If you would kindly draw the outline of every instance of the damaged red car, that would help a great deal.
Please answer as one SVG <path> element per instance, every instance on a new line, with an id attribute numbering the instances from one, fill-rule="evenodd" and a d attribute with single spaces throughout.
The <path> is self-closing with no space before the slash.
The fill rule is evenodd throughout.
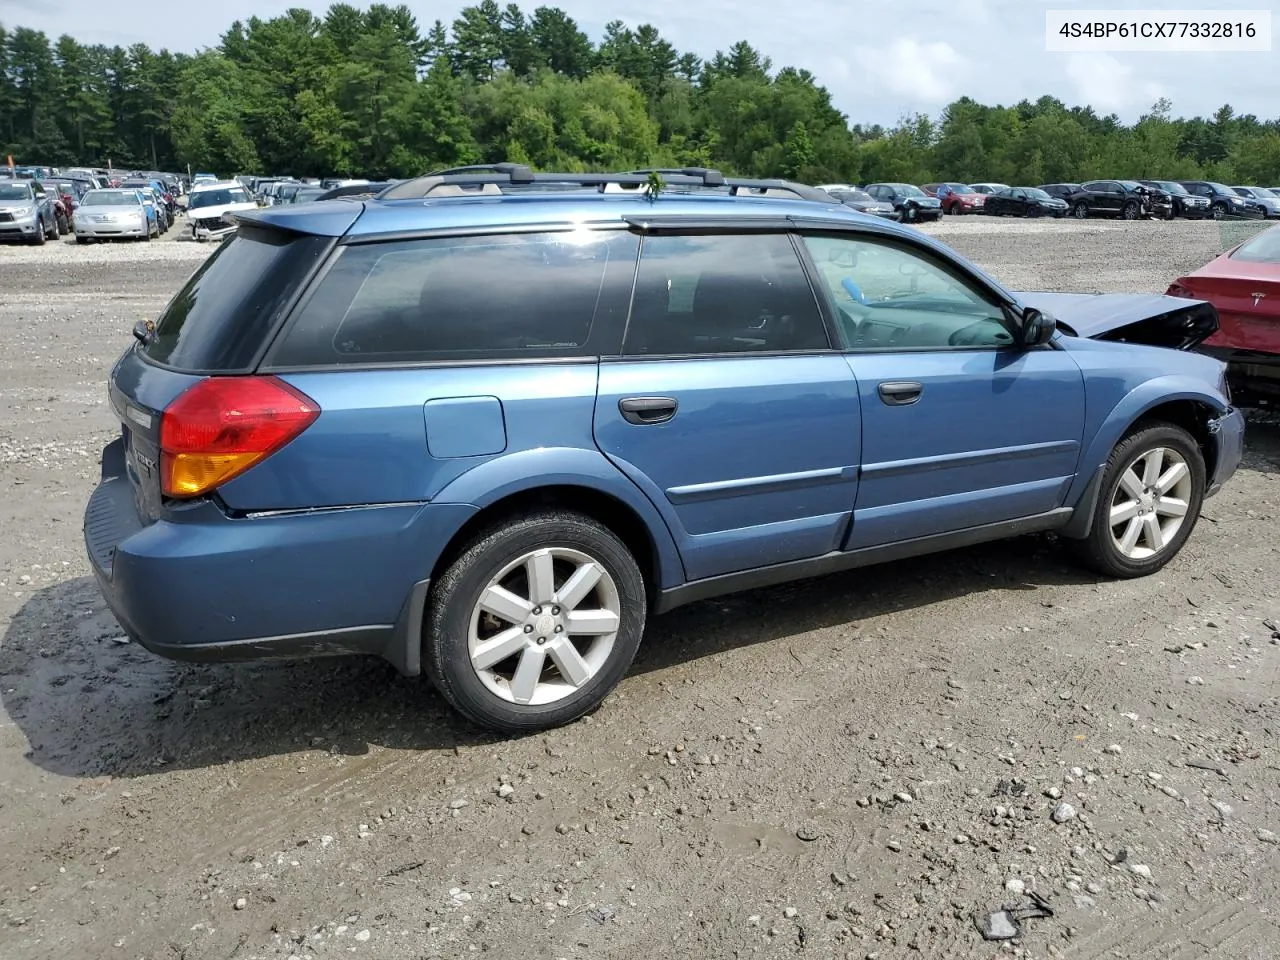
<path id="1" fill-rule="evenodd" d="M 1174 281 L 1167 290 L 1168 295 L 1210 302 L 1219 314 L 1219 329 L 1202 343 L 1199 349 L 1228 363 L 1228 383 L 1236 404 L 1248 406 L 1280 406 L 1280 225 L 1259 233 L 1222 254 L 1197 270 Z"/>

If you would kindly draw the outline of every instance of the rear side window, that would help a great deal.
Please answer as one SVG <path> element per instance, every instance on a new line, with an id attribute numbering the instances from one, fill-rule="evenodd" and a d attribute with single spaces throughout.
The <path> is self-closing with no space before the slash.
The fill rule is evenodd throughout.
<path id="1" fill-rule="evenodd" d="M 272 367 L 355 364 L 584 357 L 616 353 L 625 303 L 625 284 L 607 283 L 608 278 L 632 279 L 638 238 L 622 231 L 568 231 L 564 232 L 422 239 L 346 246 L 315 289 L 271 356 Z"/>
<path id="2" fill-rule="evenodd" d="M 230 372 L 248 368 L 272 331 L 281 312 L 332 243 L 332 238 L 307 236 L 241 225 L 235 236 L 227 240 L 200 267 L 160 316 L 153 339 L 141 349 L 147 358 L 181 370 Z"/>

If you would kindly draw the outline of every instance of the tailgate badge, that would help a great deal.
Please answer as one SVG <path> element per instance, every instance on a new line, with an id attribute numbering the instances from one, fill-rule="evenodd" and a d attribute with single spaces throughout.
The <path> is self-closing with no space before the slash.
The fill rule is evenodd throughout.
<path id="1" fill-rule="evenodd" d="M 1266 297 L 1266 292 L 1255 292 L 1251 294 L 1253 301 L 1253 306 L 1257 307 L 1262 299 Z"/>
<path id="2" fill-rule="evenodd" d="M 151 415 L 131 405 L 126 405 L 126 415 L 128 419 L 145 429 L 150 430 L 152 426 L 152 419 Z"/>

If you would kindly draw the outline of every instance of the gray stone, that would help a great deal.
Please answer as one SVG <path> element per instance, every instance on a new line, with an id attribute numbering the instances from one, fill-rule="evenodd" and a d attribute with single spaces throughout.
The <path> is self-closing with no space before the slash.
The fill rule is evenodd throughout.
<path id="1" fill-rule="evenodd" d="M 1076 809 L 1070 804 L 1065 802 L 1061 802 L 1056 805 L 1051 813 L 1051 818 L 1055 823 L 1062 824 L 1076 816 Z"/>
<path id="2" fill-rule="evenodd" d="M 1010 913 L 1003 910 L 988 913 L 979 927 L 984 939 L 991 941 L 996 941 L 1012 939 L 1018 936 L 1020 932 L 1020 928 Z"/>

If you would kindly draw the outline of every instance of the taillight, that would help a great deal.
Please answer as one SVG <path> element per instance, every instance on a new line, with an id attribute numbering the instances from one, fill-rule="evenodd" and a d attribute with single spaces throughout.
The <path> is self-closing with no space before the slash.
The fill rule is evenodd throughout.
<path id="1" fill-rule="evenodd" d="M 189 498 L 203 495 L 236 476 L 296 438 L 319 416 L 320 408 L 313 400 L 276 377 L 243 376 L 239 377 L 211 377 L 198 382 L 175 399 L 163 412 L 160 428 L 162 493 L 173 498 Z"/>
<path id="2" fill-rule="evenodd" d="M 1179 282 L 1175 281 L 1169 286 L 1165 295 L 1191 299 L 1199 299 L 1190 289 Z"/>

